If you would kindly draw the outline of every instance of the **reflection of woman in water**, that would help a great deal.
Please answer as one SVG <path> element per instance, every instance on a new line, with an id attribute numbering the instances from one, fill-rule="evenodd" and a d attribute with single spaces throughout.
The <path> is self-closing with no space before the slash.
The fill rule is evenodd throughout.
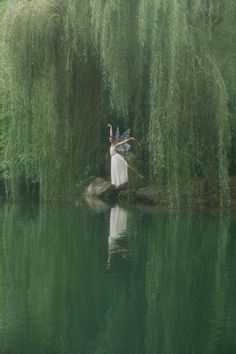
<path id="1" fill-rule="evenodd" d="M 129 129 L 123 134 L 120 137 L 119 132 L 119 128 L 117 128 L 116 135 L 114 138 L 113 134 L 113 130 L 111 124 L 107 124 L 110 130 L 110 136 L 109 140 L 111 145 L 110 147 L 111 163 L 111 183 L 117 187 L 127 182 L 128 182 L 128 167 L 134 170 L 127 162 L 118 152 L 122 152 L 127 151 L 129 150 L 130 146 L 128 143 L 135 140 L 134 138 L 130 137 L 129 138 L 130 131 Z"/>
<path id="2" fill-rule="evenodd" d="M 110 215 L 110 230 L 108 240 L 108 268 L 110 267 L 111 261 L 113 255 L 118 255 L 122 257 L 123 258 L 127 258 L 128 252 L 128 251 L 125 247 L 121 245 L 121 241 L 125 239 L 126 234 L 127 220 L 127 214 L 126 210 L 116 205 L 115 207 L 111 208 Z"/>

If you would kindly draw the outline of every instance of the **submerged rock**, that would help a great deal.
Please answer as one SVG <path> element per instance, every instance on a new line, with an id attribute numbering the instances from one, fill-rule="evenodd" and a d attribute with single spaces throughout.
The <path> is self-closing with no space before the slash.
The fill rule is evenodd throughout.
<path id="1" fill-rule="evenodd" d="M 109 182 L 105 180 L 102 178 L 95 178 L 86 189 L 84 194 L 85 198 L 89 197 L 105 199 L 105 200 L 112 199 L 116 198 L 117 194 L 117 190 L 116 187 Z"/>

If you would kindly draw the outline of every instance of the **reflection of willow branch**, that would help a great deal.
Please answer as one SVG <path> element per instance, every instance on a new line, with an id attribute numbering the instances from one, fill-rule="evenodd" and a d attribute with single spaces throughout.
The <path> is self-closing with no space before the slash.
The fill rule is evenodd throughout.
<path id="1" fill-rule="evenodd" d="M 100 319 L 104 301 L 103 270 L 105 260 L 101 257 L 104 253 L 105 240 L 98 236 L 105 234 L 105 224 L 103 215 L 96 215 L 67 206 L 42 205 L 39 214 L 33 216 L 26 210 L 15 204 L 6 209 L 2 230 L 4 246 L 2 252 L 4 257 L 0 259 L 0 264 L 3 268 L 4 291 L 1 295 L 5 300 L 5 307 L 0 309 L 7 324 L 5 332 L 1 334 L 1 350 L 4 343 L 4 352 L 18 353 L 15 348 L 24 345 L 24 352 L 31 352 L 30 347 L 38 348 L 39 352 L 65 352 L 72 353 L 71 347 L 75 348 L 80 346 L 81 352 L 86 353 L 88 348 L 94 345 L 96 331 L 100 324 Z M 81 337 L 77 336 L 78 327 Z"/>
<path id="2" fill-rule="evenodd" d="M 20 345 L 14 341 L 21 341 L 28 340 L 28 329 L 24 324 L 28 322 L 30 316 L 29 313 L 30 303 L 32 300 L 28 292 L 30 283 L 29 278 L 30 269 L 28 266 L 28 261 L 31 255 L 26 247 L 27 241 L 27 235 L 31 237 L 33 236 L 31 225 L 33 228 L 33 219 L 30 223 L 25 221 L 21 214 L 19 205 L 14 204 L 12 205 L 7 205 L 4 209 L 4 220 L 2 225 L 3 251 L 2 261 L 4 270 L 3 277 L 5 284 L 4 292 L 1 295 L 5 298 L 4 311 L 4 318 L 6 322 L 5 333 L 1 333 L 1 349 L 4 348 L 4 352 L 14 352 L 14 346 Z M 20 319 L 21 325 L 18 325 Z"/>
<path id="3" fill-rule="evenodd" d="M 178 216 L 165 216 L 159 218 L 153 222 L 153 230 L 150 232 L 155 235 L 155 236 L 148 245 L 148 257 L 146 271 L 146 296 L 148 304 L 146 316 L 146 352 L 155 354 L 157 350 L 164 353 L 171 353 L 168 347 L 171 346 L 171 342 L 172 338 L 168 337 L 174 332 L 168 330 L 172 325 L 173 317 L 168 324 L 168 316 L 164 316 L 166 311 L 170 310 L 164 306 L 160 307 L 159 300 L 163 291 L 166 291 L 161 288 L 163 284 L 162 279 L 164 275 L 165 281 L 168 285 L 172 284 L 173 285 L 166 296 L 170 299 L 175 296 L 174 282 L 173 284 L 171 279 L 175 279 L 175 261 L 176 254 L 175 254 L 178 223 Z M 172 259 L 169 263 L 168 271 L 165 270 L 165 258 Z M 166 329 L 164 328 L 158 332 L 157 328 L 160 327 L 161 322 Z M 165 243 L 168 242 L 171 236 L 170 247 L 166 247 Z M 163 345 L 160 341 L 160 337 L 163 337 Z M 169 301 L 170 304 L 175 302 Z"/>
<path id="4" fill-rule="evenodd" d="M 224 304 L 222 297 L 224 293 L 222 273 L 226 255 L 225 251 L 228 237 L 227 230 L 228 222 L 218 218 L 192 215 L 172 216 L 164 216 L 157 218 L 153 225 L 152 233 L 156 235 L 148 242 L 146 277 L 146 293 L 147 303 L 146 326 L 146 353 L 156 353 L 156 349 L 162 353 L 171 354 L 185 352 L 203 352 L 208 338 L 208 332 L 211 325 L 212 314 L 215 310 L 212 303 L 212 295 L 215 296 L 215 286 L 218 287 L 217 299 L 218 315 L 214 321 L 222 321 Z M 214 268 L 216 254 L 218 263 L 217 268 L 218 283 L 216 285 Z M 217 250 L 216 237 L 218 237 L 220 246 L 221 251 Z M 194 342 L 197 347 L 192 348 Z"/>
<path id="5" fill-rule="evenodd" d="M 227 248 L 229 243 L 230 233 L 229 234 L 230 216 L 221 216 L 219 224 L 219 232 L 217 235 L 217 250 L 215 270 L 215 278 L 214 301 L 214 312 L 213 317 L 211 323 L 211 328 L 209 331 L 209 338 L 207 344 L 207 348 L 206 352 L 212 353 L 216 352 L 218 340 L 221 333 L 222 327 L 224 322 L 226 306 L 226 298 L 225 294 L 228 289 L 228 277 L 226 265 L 227 255 Z"/>
<path id="6" fill-rule="evenodd" d="M 130 343 L 129 339 L 131 334 L 129 324 L 130 310 L 131 306 L 130 306 L 126 284 L 119 283 L 119 291 L 115 285 L 113 289 L 110 289 L 109 294 L 107 305 L 108 309 L 106 316 L 104 319 L 102 329 L 97 339 L 96 348 L 94 354 L 117 353 L 124 353 L 128 352 L 132 353 L 132 347 L 130 351 L 127 351 L 127 343 Z"/>

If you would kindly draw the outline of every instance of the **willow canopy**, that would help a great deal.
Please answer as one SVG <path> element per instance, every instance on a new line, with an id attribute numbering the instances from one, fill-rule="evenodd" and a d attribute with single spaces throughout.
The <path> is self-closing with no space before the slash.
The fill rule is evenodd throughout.
<path id="1" fill-rule="evenodd" d="M 229 172 L 235 165 L 235 112 L 233 108 L 235 100 L 236 53 L 233 45 L 235 36 L 236 4 L 234 0 L 59 0 L 15 0 L 7 4 L 2 23 L 4 50 L 4 81 L 5 88 L 1 104 L 1 116 L 4 121 L 1 132 L 4 143 L 1 152 L 1 170 L 10 195 L 17 199 L 22 186 L 33 185 L 39 186 L 41 198 L 49 200 L 66 199 L 72 195 L 76 184 L 91 175 L 106 175 L 108 160 L 106 153 L 108 148 L 106 124 L 110 120 L 114 125 L 118 121 L 131 128 L 139 143 L 136 158 L 140 167 L 153 184 L 165 191 L 171 205 L 177 205 L 191 193 L 192 181 L 197 177 L 203 177 L 209 192 L 219 195 L 222 205 L 229 202 Z"/>

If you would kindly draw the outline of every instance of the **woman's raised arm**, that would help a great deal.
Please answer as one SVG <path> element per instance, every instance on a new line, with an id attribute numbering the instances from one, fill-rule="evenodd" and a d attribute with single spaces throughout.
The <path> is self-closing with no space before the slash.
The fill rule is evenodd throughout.
<path id="1" fill-rule="evenodd" d="M 130 141 L 132 141 L 136 140 L 132 137 L 129 138 L 116 144 L 115 146 L 117 147 L 127 143 Z"/>
<path id="2" fill-rule="evenodd" d="M 108 127 L 110 131 L 110 137 L 113 137 L 113 132 L 112 125 L 111 124 L 107 124 Z"/>

